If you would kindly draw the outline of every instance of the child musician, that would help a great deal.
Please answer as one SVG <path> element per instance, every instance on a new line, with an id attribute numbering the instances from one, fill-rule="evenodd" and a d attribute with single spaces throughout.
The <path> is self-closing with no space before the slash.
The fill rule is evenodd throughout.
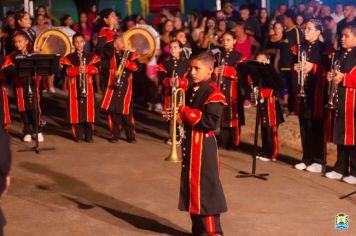
<path id="1" fill-rule="evenodd" d="M 306 61 L 304 67 L 304 72 L 305 76 L 304 81 L 304 85 L 298 88 L 298 95 L 296 99 L 297 103 L 295 107 L 296 113 L 298 115 L 300 128 L 303 153 L 302 162 L 295 165 L 296 169 L 301 170 L 305 169 L 310 172 L 317 173 L 325 172 L 325 155 L 326 153 L 324 131 L 324 118 L 323 111 L 325 107 L 323 93 L 325 81 L 323 62 L 327 56 L 323 54 L 326 50 L 324 45 L 319 39 L 322 29 L 322 25 L 320 21 L 315 19 L 311 19 L 306 23 L 305 38 L 306 42 L 301 45 L 301 52 L 304 52 L 306 56 Z M 296 64 L 293 68 L 297 71 L 301 71 L 301 65 Z M 303 90 L 306 96 L 302 97 Z"/>
<path id="2" fill-rule="evenodd" d="M 77 142 L 81 142 L 84 140 L 89 143 L 93 142 L 93 130 L 96 116 L 95 115 L 95 97 L 93 87 L 93 75 L 98 74 L 98 65 L 100 61 L 99 57 L 92 53 L 85 52 L 84 49 L 85 42 L 84 35 L 77 33 L 73 36 L 73 44 L 75 48 L 75 52 L 68 55 L 60 60 L 63 67 L 63 71 L 70 79 L 69 94 L 67 104 L 67 112 L 66 119 L 72 126 L 74 138 Z"/>
<path id="3" fill-rule="evenodd" d="M 256 88 L 257 95 L 259 95 L 255 97 L 259 100 L 259 104 L 258 108 L 260 112 L 261 133 L 262 141 L 262 148 L 261 152 L 256 158 L 265 161 L 275 161 L 278 156 L 278 125 L 284 122 L 283 114 L 279 102 L 280 93 L 282 89 L 283 85 L 277 73 L 271 65 L 270 70 L 265 70 L 270 73 L 268 77 L 256 78 L 260 81 L 253 81 L 255 86 L 262 86 Z M 256 58 L 257 61 L 266 64 L 270 64 L 269 57 L 263 53 L 259 53 Z"/>
<path id="4" fill-rule="evenodd" d="M 176 80 L 176 87 L 181 88 L 185 91 L 188 85 L 188 80 L 186 77 L 186 73 L 188 69 L 189 64 L 189 60 L 182 54 L 183 47 L 181 43 L 176 40 L 170 41 L 170 48 L 171 56 L 169 57 L 163 62 L 159 64 L 157 69 L 159 78 L 163 86 L 164 102 L 164 110 L 166 111 L 171 108 L 171 101 L 172 97 L 171 96 L 172 86 Z M 172 140 L 168 140 L 167 143 L 170 144 Z"/>
<path id="5" fill-rule="evenodd" d="M 125 130 L 127 141 L 131 143 L 136 143 L 133 113 L 132 88 L 133 82 L 132 72 L 139 71 L 141 65 L 138 60 L 139 55 L 136 52 L 124 51 L 123 37 L 119 35 L 114 39 L 113 46 L 113 50 L 106 52 L 106 57 L 110 58 L 110 74 L 107 88 L 101 105 L 101 109 L 109 112 L 109 124 L 112 134 L 111 142 L 118 142 L 120 138 L 120 129 L 122 128 Z M 118 74 L 120 67 L 123 68 L 122 73 Z"/>
<path id="6" fill-rule="evenodd" d="M 332 73 L 329 72 L 327 76 L 329 80 L 333 79 L 336 84 L 338 84 L 335 117 L 334 133 L 333 140 L 336 145 L 337 143 L 337 161 L 334 166 L 333 171 L 326 173 L 326 177 L 333 179 L 341 179 L 345 182 L 351 184 L 356 184 L 356 138 L 355 134 L 356 120 L 355 114 L 356 104 L 355 106 L 356 96 L 355 92 L 356 86 L 356 25 L 345 26 L 342 32 L 341 44 L 343 48 L 335 54 L 335 59 L 340 61 L 340 71 L 336 71 L 336 76 L 332 79 Z"/>
<path id="7" fill-rule="evenodd" d="M 0 55 L 0 129 L 8 130 L 7 129 L 8 127 L 6 126 L 10 123 L 11 123 L 9 107 L 8 101 L 7 90 L 5 73 L 2 71 L 2 67 L 5 61 L 5 57 L 4 57 Z"/>
<path id="8" fill-rule="evenodd" d="M 37 126 L 38 130 L 38 135 L 37 137 L 39 142 L 44 142 L 44 137 L 42 133 L 42 128 L 40 124 L 40 117 L 41 115 L 39 89 L 40 81 L 40 75 L 35 78 L 21 78 L 17 76 L 17 72 L 15 70 L 15 59 L 17 55 L 25 55 L 29 53 L 28 48 L 29 40 L 28 36 L 25 32 L 21 31 L 17 31 L 13 37 L 13 41 L 16 48 L 16 51 L 6 57 L 5 61 L 2 67 L 8 77 L 12 79 L 16 89 L 17 105 L 19 113 L 20 112 L 22 121 L 24 125 L 23 131 L 24 133 L 23 142 L 31 142 L 33 131 L 34 133 Z M 38 113 L 35 115 L 34 102 L 34 96 L 37 96 Z M 35 125 L 36 115 L 38 123 Z M 37 80 L 37 83 L 34 81 Z M 37 87 L 34 85 L 37 84 Z"/>
<path id="9" fill-rule="evenodd" d="M 227 211 L 227 207 L 225 198 L 219 176 L 219 162 L 217 146 L 214 130 L 218 128 L 223 107 L 227 105 L 226 100 L 221 91 L 217 88 L 216 83 L 211 80 L 211 76 L 214 70 L 214 63 L 215 59 L 209 51 L 205 51 L 191 56 L 190 63 L 192 79 L 194 84 L 186 91 L 186 105 L 179 107 L 177 125 L 184 124 L 186 136 L 183 142 L 182 149 L 183 163 L 182 161 L 181 181 L 179 205 L 180 210 L 189 212 L 192 222 L 192 235 L 223 235 L 222 228 L 220 222 L 220 213 Z M 162 116 L 167 117 L 167 113 L 164 111 Z"/>
<path id="10" fill-rule="evenodd" d="M 220 134 L 222 145 L 228 149 L 233 148 L 239 145 L 240 141 L 240 136 L 241 126 L 245 124 L 244 114 L 243 103 L 238 80 L 237 65 L 243 58 L 242 54 L 239 53 L 234 50 L 234 45 L 236 41 L 235 36 L 233 32 L 226 32 L 223 36 L 223 41 L 224 49 L 221 54 L 221 59 L 220 63 L 223 69 L 217 68 L 216 72 L 218 86 L 223 93 L 226 98 L 228 106 L 224 107 L 221 119 Z"/>

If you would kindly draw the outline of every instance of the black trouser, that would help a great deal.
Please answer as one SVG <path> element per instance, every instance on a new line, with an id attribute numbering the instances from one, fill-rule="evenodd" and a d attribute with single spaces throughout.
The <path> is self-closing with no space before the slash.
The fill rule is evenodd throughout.
<path id="1" fill-rule="evenodd" d="M 334 167 L 334 171 L 335 171 L 343 175 L 349 175 L 349 174 L 355 177 L 356 177 L 356 146 L 337 145 L 337 160 Z M 349 169 L 350 166 L 350 171 Z"/>
<path id="2" fill-rule="evenodd" d="M 272 159 L 276 159 L 278 155 L 278 133 L 277 135 L 278 126 L 261 126 L 262 149 L 262 156 L 268 157 Z"/>
<path id="3" fill-rule="evenodd" d="M 35 127 L 36 113 L 35 115 L 34 109 L 30 109 L 23 112 L 20 112 L 22 121 L 24 125 L 24 126 L 23 130 L 24 134 L 33 134 L 35 131 Z M 38 133 L 42 132 L 42 127 L 38 125 L 39 123 L 40 118 L 37 114 L 37 121 Z"/>
<path id="4" fill-rule="evenodd" d="M 223 233 L 220 221 L 220 214 L 209 216 L 205 215 L 201 215 L 191 214 L 190 215 L 192 222 L 192 233 L 194 236 L 198 236 L 219 235 L 223 235 Z"/>
<path id="5" fill-rule="evenodd" d="M 73 134 L 76 140 L 81 140 L 85 139 L 87 141 L 91 141 L 93 138 L 93 124 L 91 123 L 78 123 L 80 124 L 75 124 L 71 126 L 74 128 L 73 132 L 74 130 Z"/>
<path id="6" fill-rule="evenodd" d="M 290 112 L 294 112 L 295 110 L 296 95 L 298 82 L 294 75 L 292 71 L 281 71 L 281 78 L 283 78 L 284 79 L 286 83 L 286 87 L 288 92 L 288 111 Z"/>
<path id="7" fill-rule="evenodd" d="M 120 138 L 120 133 L 121 129 L 124 129 L 125 131 L 126 136 L 127 140 L 134 140 L 135 138 L 135 134 L 133 118 L 132 114 L 126 115 L 111 112 L 110 115 L 111 115 L 112 125 L 112 132 L 113 138 L 118 139 Z"/>
<path id="8" fill-rule="evenodd" d="M 220 129 L 220 136 L 221 144 L 227 148 L 231 148 L 235 147 L 239 145 L 239 135 L 240 134 L 236 134 L 237 132 L 236 127 L 225 127 Z M 238 137 L 236 137 L 237 135 L 238 135 Z M 240 126 L 239 129 L 240 131 Z"/>
<path id="9" fill-rule="evenodd" d="M 303 151 L 303 155 L 302 162 L 308 165 L 314 163 L 325 164 L 325 154 L 326 150 L 324 132 L 324 119 L 319 119 L 303 118 L 299 117 L 300 130 L 302 147 Z"/>

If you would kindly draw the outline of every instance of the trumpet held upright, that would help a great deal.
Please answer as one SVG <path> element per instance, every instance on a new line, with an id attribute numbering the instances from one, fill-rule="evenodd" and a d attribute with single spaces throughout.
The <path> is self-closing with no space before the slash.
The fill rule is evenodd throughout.
<path id="1" fill-rule="evenodd" d="M 82 98 L 86 98 L 87 94 L 87 84 L 86 67 L 86 59 L 84 55 L 83 55 L 79 57 L 80 61 L 80 67 L 85 69 L 82 70 L 84 71 L 80 71 L 79 75 L 80 91 L 80 97 Z"/>
<path id="2" fill-rule="evenodd" d="M 300 97 L 305 97 L 307 96 L 305 92 L 305 80 L 307 75 L 305 72 L 306 55 L 306 51 L 302 51 L 302 46 L 300 45 L 298 45 L 298 62 L 299 66 L 298 77 L 298 84 L 300 88 L 298 95 Z"/>
<path id="3" fill-rule="evenodd" d="M 331 109 L 335 109 L 336 107 L 336 101 L 337 95 L 338 85 L 339 84 L 335 83 L 334 78 L 336 74 L 336 71 L 340 70 L 340 62 L 339 60 L 335 60 L 335 52 L 332 56 L 331 69 L 331 73 L 332 73 L 331 77 L 329 81 L 328 90 L 328 101 L 327 108 Z"/>

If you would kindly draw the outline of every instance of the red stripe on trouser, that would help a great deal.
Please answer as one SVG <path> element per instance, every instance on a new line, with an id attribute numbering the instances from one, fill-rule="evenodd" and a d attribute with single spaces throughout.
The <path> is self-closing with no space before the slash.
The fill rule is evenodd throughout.
<path id="1" fill-rule="evenodd" d="M 76 137 L 76 130 L 75 125 L 72 125 L 72 133 L 74 137 L 75 139 Z"/>
<path id="2" fill-rule="evenodd" d="M 240 143 L 240 129 L 238 125 L 236 126 L 235 135 L 235 145 L 239 145 Z"/>
<path id="3" fill-rule="evenodd" d="M 111 115 L 109 112 L 108 117 L 108 122 L 109 128 L 112 132 L 113 127 L 112 118 L 111 120 Z"/>
<path id="4" fill-rule="evenodd" d="M 197 131 L 193 129 L 192 133 L 191 150 L 190 176 L 190 180 L 189 184 L 190 190 L 190 201 L 189 212 L 193 214 L 199 214 L 200 212 L 200 172 L 202 149 L 203 133 L 199 131 Z"/>
<path id="5" fill-rule="evenodd" d="M 4 112 L 4 123 L 5 125 L 11 123 L 10 115 L 9 110 L 8 102 L 7 91 L 5 86 L 3 86 L 3 96 Z"/>
<path id="6" fill-rule="evenodd" d="M 354 118 L 355 106 L 354 108 L 355 100 L 355 90 L 353 89 L 348 89 L 350 88 L 346 89 L 345 114 L 345 145 L 354 145 Z"/>
<path id="7" fill-rule="evenodd" d="M 93 81 L 91 76 L 89 76 L 86 82 L 87 84 L 87 89 L 88 93 L 87 100 L 87 122 L 90 123 L 94 123 L 95 118 L 94 105 L 94 96 L 93 85 L 92 83 Z"/>
<path id="8" fill-rule="evenodd" d="M 274 151 L 272 157 L 272 159 L 276 159 L 278 155 L 279 151 L 278 144 L 278 126 L 274 126 L 270 127 L 272 128 L 273 135 L 274 147 Z"/>

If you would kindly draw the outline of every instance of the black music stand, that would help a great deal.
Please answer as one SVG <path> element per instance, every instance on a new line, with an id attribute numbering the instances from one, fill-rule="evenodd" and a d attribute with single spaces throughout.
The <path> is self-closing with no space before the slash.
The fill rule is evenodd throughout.
<path id="1" fill-rule="evenodd" d="M 353 192 L 352 192 L 343 196 L 342 196 L 338 199 L 344 199 L 348 197 L 354 195 L 352 194 L 356 194 L 356 191 L 355 191 Z"/>
<path id="2" fill-rule="evenodd" d="M 255 84 L 260 88 L 262 87 L 262 80 L 266 80 L 266 78 L 274 77 L 273 72 L 271 75 L 271 65 L 262 63 L 255 61 L 249 61 L 247 62 L 239 63 L 239 68 L 247 80 L 247 75 L 250 75 Z M 239 171 L 240 174 L 236 175 L 236 178 L 241 178 L 254 177 L 263 180 L 267 180 L 268 173 L 256 173 L 257 161 L 256 162 L 258 150 L 258 137 L 260 118 L 260 108 L 261 104 L 259 98 L 256 98 L 256 112 L 255 125 L 254 146 L 252 158 L 252 169 L 251 173 L 243 171 Z"/>
<path id="3" fill-rule="evenodd" d="M 33 76 L 47 76 L 52 74 L 57 73 L 59 66 L 59 62 L 60 54 L 50 54 L 46 55 L 42 54 L 29 54 L 27 55 L 20 55 L 16 56 L 16 62 L 15 66 L 18 76 L 24 80 L 24 83 L 30 83 L 27 85 L 31 86 L 31 82 Z M 37 79 L 35 79 L 35 90 L 33 94 L 33 108 L 35 115 L 34 126 L 35 140 L 36 144 L 33 148 L 18 150 L 18 152 L 29 152 L 34 151 L 38 154 L 42 151 L 56 150 L 52 147 L 44 148 L 39 148 L 38 135 L 38 128 L 39 124 L 38 117 L 38 95 L 37 91 L 38 83 Z"/>

